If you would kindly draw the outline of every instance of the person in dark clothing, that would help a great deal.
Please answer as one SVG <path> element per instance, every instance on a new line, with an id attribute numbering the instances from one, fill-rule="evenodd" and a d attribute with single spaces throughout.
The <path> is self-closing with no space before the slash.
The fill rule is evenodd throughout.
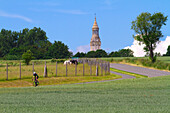
<path id="1" fill-rule="evenodd" d="M 32 82 L 34 79 L 35 85 L 36 86 L 39 84 L 38 79 L 39 77 L 37 73 L 35 72 L 33 72 Z"/>

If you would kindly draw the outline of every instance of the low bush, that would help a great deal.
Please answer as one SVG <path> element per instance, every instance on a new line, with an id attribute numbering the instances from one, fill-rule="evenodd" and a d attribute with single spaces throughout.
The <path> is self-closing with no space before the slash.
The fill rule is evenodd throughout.
<path id="1" fill-rule="evenodd" d="M 3 57 L 3 60 L 20 60 L 20 57 L 19 57 L 15 55 L 7 55 Z"/>
<path id="2" fill-rule="evenodd" d="M 53 58 L 52 57 L 51 62 L 56 62 L 57 60 Z"/>

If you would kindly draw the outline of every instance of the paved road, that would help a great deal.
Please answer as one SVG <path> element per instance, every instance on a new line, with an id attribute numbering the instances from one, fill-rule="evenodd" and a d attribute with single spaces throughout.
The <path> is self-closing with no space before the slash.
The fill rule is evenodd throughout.
<path id="1" fill-rule="evenodd" d="M 74 84 L 84 84 L 93 83 L 104 82 L 113 81 L 125 79 L 129 79 L 136 78 L 136 77 L 124 74 L 119 73 L 112 71 L 110 71 L 111 73 L 122 76 L 122 78 L 121 78 L 110 80 L 96 81 L 89 82 L 77 83 Z"/>
<path id="2" fill-rule="evenodd" d="M 136 78 L 136 77 L 124 74 L 115 72 L 114 71 L 110 71 L 111 73 L 122 76 L 123 77 L 118 80 L 123 79 L 127 79 Z"/>
<path id="3" fill-rule="evenodd" d="M 119 64 L 113 63 L 109 65 L 111 66 L 109 67 L 114 68 L 120 70 L 121 70 L 134 73 L 148 76 L 149 77 L 154 77 L 159 76 L 170 75 L 170 72 L 163 71 L 151 69 L 140 67 L 127 65 L 125 64 Z"/>

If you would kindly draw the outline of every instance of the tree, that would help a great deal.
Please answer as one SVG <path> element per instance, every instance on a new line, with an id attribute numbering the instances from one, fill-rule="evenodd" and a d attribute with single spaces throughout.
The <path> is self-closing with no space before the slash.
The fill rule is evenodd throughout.
<path id="1" fill-rule="evenodd" d="M 133 54 L 134 52 L 130 49 L 122 49 L 118 51 L 121 58 L 122 57 L 134 57 Z"/>
<path id="2" fill-rule="evenodd" d="M 100 49 L 98 50 L 97 50 L 95 54 L 97 54 L 94 56 L 99 57 L 107 57 L 107 55 L 106 51 L 105 51 L 101 49 Z"/>
<path id="3" fill-rule="evenodd" d="M 33 58 L 33 53 L 29 50 L 26 51 L 28 52 L 23 53 L 22 57 L 24 61 L 26 64 L 27 65 L 29 65 L 29 63 Z"/>
<path id="4" fill-rule="evenodd" d="M 156 43 L 160 41 L 158 40 L 162 37 L 163 37 L 161 30 L 162 26 L 167 24 L 165 23 L 167 20 L 167 16 L 165 16 L 161 13 L 154 13 L 152 16 L 150 13 L 146 12 L 147 13 L 141 13 L 134 22 L 133 20 L 132 23 L 131 29 L 133 29 L 137 35 L 133 37 L 135 38 L 134 39 L 145 45 L 144 50 L 147 52 L 149 52 L 149 55 L 152 62 L 155 62 L 156 60 L 156 56 L 155 56 L 153 51 L 156 47 Z"/>
<path id="5" fill-rule="evenodd" d="M 87 55 L 85 53 L 81 52 L 82 53 L 78 52 L 73 56 L 76 57 L 85 57 Z"/>
<path id="6" fill-rule="evenodd" d="M 86 55 L 86 57 L 91 58 L 95 58 L 96 56 L 96 52 L 94 51 L 89 51 Z"/>
<path id="7" fill-rule="evenodd" d="M 167 51 L 166 56 L 170 56 L 170 44 L 167 49 Z"/>
<path id="8" fill-rule="evenodd" d="M 16 46 L 16 44 L 18 37 L 18 33 L 17 32 L 13 32 L 10 30 L 8 30 L 2 29 L 0 33 L 0 52 L 1 52 L 0 56 L 2 57 L 9 53 L 9 52 L 12 48 Z"/>
<path id="9" fill-rule="evenodd" d="M 57 58 L 55 59 L 62 58 L 68 58 L 72 56 L 72 54 L 73 53 L 69 52 L 68 48 L 69 49 L 67 45 L 66 45 L 60 41 L 55 41 L 54 44 L 53 44 L 50 46 L 46 55 L 46 58 Z"/>

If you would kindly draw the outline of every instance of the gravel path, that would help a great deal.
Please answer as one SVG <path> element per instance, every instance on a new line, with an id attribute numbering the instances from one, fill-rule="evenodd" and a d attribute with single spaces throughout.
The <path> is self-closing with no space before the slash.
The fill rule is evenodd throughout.
<path id="1" fill-rule="evenodd" d="M 111 66 L 109 67 L 114 68 L 120 70 L 121 70 L 134 73 L 149 76 L 147 77 L 152 77 L 161 76 L 170 75 L 170 72 L 163 71 L 151 69 L 140 67 L 127 65 L 125 64 L 119 64 L 113 63 L 109 65 Z"/>

